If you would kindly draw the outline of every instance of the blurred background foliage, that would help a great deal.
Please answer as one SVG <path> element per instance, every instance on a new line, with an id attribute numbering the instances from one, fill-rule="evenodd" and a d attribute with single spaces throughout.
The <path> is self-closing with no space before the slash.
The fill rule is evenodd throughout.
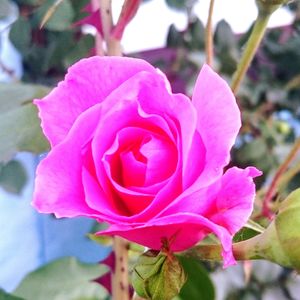
<path id="1" fill-rule="evenodd" d="M 13 193 L 19 193 L 26 182 L 26 173 L 18 161 L 11 160 L 18 151 L 28 151 L 39 153 L 46 151 L 48 146 L 40 131 L 36 110 L 31 103 L 32 98 L 42 96 L 64 76 L 68 67 L 81 58 L 94 55 L 94 38 L 85 27 L 75 25 L 78 21 L 87 16 L 83 9 L 88 4 L 88 0 L 64 0 L 41 30 L 40 25 L 47 10 L 54 4 L 55 0 L 14 0 L 19 8 L 20 15 L 11 27 L 9 38 L 16 48 L 22 55 L 24 72 L 21 82 L 15 82 L 13 72 L 11 76 L 14 81 L 8 85 L 0 85 L 0 108 L 1 120 L 0 139 L 8 144 L 0 152 L 0 186 Z M 265 173 L 257 181 L 259 191 L 254 216 L 260 212 L 262 198 L 265 192 L 265 183 L 270 181 L 271 177 L 287 155 L 295 139 L 300 133 L 300 6 L 298 0 L 286 6 L 294 15 L 294 21 L 288 26 L 268 30 L 264 40 L 237 95 L 238 104 L 242 112 L 243 125 L 232 153 L 232 165 L 243 166 L 254 165 Z M 205 61 L 204 42 L 205 26 L 192 11 L 196 0 L 165 0 L 169 7 L 186 13 L 188 18 L 187 28 L 179 32 L 174 25 L 170 26 L 165 48 L 135 53 L 125 53 L 128 55 L 145 59 L 166 73 L 172 85 L 174 92 L 182 92 L 191 95 L 193 85 L 200 68 Z M 269 289 L 275 288 L 280 290 L 280 297 L 267 299 L 297 299 L 295 292 L 291 288 L 291 283 L 296 277 L 291 270 L 280 268 L 269 278 L 263 281 L 246 263 L 240 270 L 247 279 L 242 286 L 233 284 L 230 292 L 225 298 L 229 300 L 264 299 L 265 292 Z M 243 35 L 235 35 L 227 22 L 222 21 L 217 24 L 214 34 L 214 69 L 222 75 L 229 82 L 235 70 L 251 29 Z M 204 285 L 199 283 L 200 278 L 204 282 L 211 282 L 206 272 L 211 272 L 216 284 L 220 265 L 207 263 L 199 267 L 198 278 L 195 278 L 195 266 L 186 262 L 185 267 L 193 282 L 188 281 L 189 288 L 184 288 L 178 299 L 187 300 L 195 299 L 212 300 L 215 296 L 212 283 Z M 280 182 L 277 198 L 282 199 L 292 190 L 299 186 L 300 170 L 300 159 L 296 160 Z M 5 18 L 7 5 L 1 0 L 0 18 Z M 8 94 L 12 105 L 7 105 Z M 25 131 L 17 135 L 21 127 Z M 15 136 L 15 140 L 11 141 L 11 135 Z M 20 299 L 14 297 L 6 299 Z"/>

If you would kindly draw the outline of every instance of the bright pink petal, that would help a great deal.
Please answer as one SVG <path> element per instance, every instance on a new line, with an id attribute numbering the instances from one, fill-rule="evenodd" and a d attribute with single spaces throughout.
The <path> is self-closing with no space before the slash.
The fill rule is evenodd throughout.
<path id="1" fill-rule="evenodd" d="M 124 82 L 139 72 L 143 71 L 156 72 L 152 66 L 143 60 L 119 57 L 97 57 L 97 56 L 82 60 L 75 64 L 69 69 L 64 81 L 60 82 L 57 87 L 47 96 L 40 100 L 33 101 L 39 107 L 39 115 L 42 121 L 42 127 L 45 134 L 53 147 L 64 139 L 78 116 L 87 109 L 92 106 L 103 101 L 108 95 Z"/>
<path id="2" fill-rule="evenodd" d="M 189 188 L 196 180 L 202 172 L 204 168 L 205 164 L 205 162 L 206 150 L 200 135 L 199 132 L 195 131 L 192 140 L 189 151 L 186 152 L 186 162 L 184 166 L 183 175 L 183 190 L 185 190 Z"/>
<path id="3" fill-rule="evenodd" d="M 147 164 L 146 175 L 144 185 L 149 186 L 156 184 L 165 180 L 171 176 L 175 172 L 178 159 L 177 152 L 174 144 L 164 138 L 157 135 L 152 135 L 151 139 L 141 147 L 140 151 L 143 156 L 147 159 Z"/>
<path id="4" fill-rule="evenodd" d="M 99 184 L 95 179 L 87 170 L 83 170 L 82 176 L 82 180 L 84 189 L 84 197 L 86 202 L 89 207 L 97 211 L 97 216 L 95 217 L 99 220 L 114 223 L 122 222 L 123 220 L 128 221 L 127 215 L 132 214 L 132 208 L 130 205 L 130 197 L 124 201 L 124 199 L 120 199 L 120 195 L 114 193 L 108 194 L 104 192 L 102 188 Z M 137 206 L 142 205 L 147 205 L 150 201 L 145 197 L 140 196 L 138 199 L 140 200 L 137 204 Z"/>
<path id="5" fill-rule="evenodd" d="M 203 168 L 205 160 L 205 149 L 200 135 L 196 132 L 197 120 L 196 112 L 189 98 L 181 94 L 172 94 L 166 84 L 163 86 L 144 80 L 145 82 L 139 96 L 139 102 L 144 112 L 148 114 L 153 113 L 160 115 L 168 122 L 177 141 L 178 157 L 178 168 L 174 174 L 180 174 L 180 181 L 178 176 L 173 176 L 176 182 L 171 180 L 158 194 L 147 209 L 153 213 L 158 213 L 169 204 L 181 193 L 183 188 L 185 188 L 195 181 L 199 173 Z M 160 101 L 155 100 L 160 98 Z"/>
<path id="6" fill-rule="evenodd" d="M 140 214 L 139 217 L 145 219 L 150 218 L 149 214 L 155 216 L 166 203 L 170 203 L 181 191 L 182 171 L 182 156 L 186 159 L 193 139 L 193 133 L 196 127 L 196 116 L 192 105 L 188 98 L 180 95 L 173 95 L 166 91 L 166 86 L 165 79 L 158 74 L 152 74 L 148 72 L 141 72 L 124 83 L 109 96 L 103 104 L 106 108 L 103 109 L 103 118 L 98 127 L 92 144 L 93 152 L 98 179 L 103 189 L 111 186 L 112 180 L 105 175 L 107 172 L 104 167 L 102 158 L 107 150 L 112 144 L 118 132 L 124 128 L 134 126 L 151 132 L 155 135 L 164 136 L 167 140 L 174 141 L 178 150 L 177 167 L 172 176 L 165 185 L 158 193 L 154 200 L 145 209 L 144 214 Z M 184 136 L 183 141 L 180 135 Z M 129 193 L 132 198 L 132 191 Z M 119 187 L 117 191 L 121 191 Z"/>
<path id="7" fill-rule="evenodd" d="M 177 136 L 177 145 L 178 151 L 181 155 L 181 161 L 183 172 L 183 178 L 191 176 L 186 168 L 189 163 L 190 151 L 194 151 L 193 143 L 195 143 L 195 134 L 197 122 L 197 117 L 196 112 L 189 98 L 181 94 L 173 94 L 164 86 L 156 86 L 152 84 L 143 85 L 139 98 L 139 102 L 143 110 L 147 113 L 154 113 L 160 115 L 167 120 L 169 120 L 169 124 L 174 124 L 173 136 Z M 199 167 L 199 163 L 201 165 L 204 158 L 203 151 L 205 151 L 201 145 L 200 136 L 198 136 L 196 141 L 198 153 L 198 157 L 194 161 L 194 168 Z M 198 164 L 199 156 L 201 158 Z M 160 101 L 155 100 L 160 98 Z"/>
<path id="8" fill-rule="evenodd" d="M 118 201 L 125 209 L 119 213 L 122 215 L 130 216 L 136 214 L 149 205 L 154 196 L 151 192 L 150 194 L 147 189 L 143 188 L 143 184 L 145 181 L 146 166 L 145 162 L 139 161 L 135 157 L 138 153 L 127 152 L 133 144 L 141 143 L 143 139 L 142 134 L 146 134 L 148 131 L 140 128 L 126 127 L 117 132 L 113 145 L 103 154 L 101 161 L 99 159 L 101 155 L 95 159 L 98 172 L 100 176 L 100 182 L 106 191 L 114 193 L 114 197 L 118 197 Z M 132 187 L 132 184 L 140 185 L 141 189 L 137 190 Z M 110 124 L 106 119 L 105 124 Z M 101 136 L 95 135 L 99 138 Z"/>
<path id="9" fill-rule="evenodd" d="M 253 167 L 249 167 L 245 169 L 240 169 L 235 167 L 228 170 L 227 171 L 222 178 L 222 185 L 217 197 L 213 203 L 211 203 L 204 215 L 215 223 L 216 223 L 224 227 L 233 235 L 246 223 L 252 213 L 255 196 L 255 185 L 252 179 L 262 174 L 260 171 Z"/>
<path id="10" fill-rule="evenodd" d="M 230 169 L 220 178 L 212 184 L 206 187 L 202 187 L 200 186 L 198 190 L 188 195 L 188 190 L 185 191 L 167 207 L 160 212 L 159 217 L 171 215 L 181 212 L 189 212 L 201 215 L 207 218 L 213 222 L 227 229 L 232 234 L 236 233 L 246 222 L 250 216 L 253 208 L 253 204 L 255 196 L 255 185 L 253 181 L 254 177 L 259 176 L 261 172 L 252 167 L 241 169 L 235 167 Z"/>
<path id="11" fill-rule="evenodd" d="M 207 234 L 212 233 L 216 234 L 221 241 L 223 249 L 222 253 L 224 261 L 224 267 L 235 264 L 235 260 L 232 253 L 232 235 L 224 228 L 214 223 L 202 216 L 190 213 L 178 213 L 178 214 L 156 219 L 150 220 L 149 223 L 140 226 L 120 225 L 113 225 L 107 230 L 97 234 L 118 235 L 135 242 L 150 248 L 159 250 L 161 247 L 161 242 L 162 238 L 166 238 L 171 241 L 171 250 L 176 252 L 185 250 L 191 247 L 204 238 Z"/>
<path id="12" fill-rule="evenodd" d="M 141 72 L 123 84 L 107 97 L 106 101 L 103 102 L 102 117 L 101 121 L 98 126 L 92 143 L 93 155 L 99 183 L 108 195 L 114 189 L 126 204 L 130 212 L 137 213 L 138 208 L 147 204 L 149 205 L 149 198 L 153 199 L 153 194 L 149 195 L 147 190 L 138 190 L 126 188 L 118 183 L 116 170 L 114 166 L 114 173 L 111 173 L 110 164 L 117 164 L 119 162 L 109 161 L 108 156 L 117 151 L 120 146 L 116 137 L 127 128 L 135 127 L 155 135 L 164 136 L 163 138 L 172 140 L 171 132 L 168 123 L 161 116 L 154 114 L 147 114 L 142 111 L 138 102 L 140 89 L 147 76 L 155 81 L 163 80 L 157 75 L 152 75 L 151 73 Z"/>
<path id="13" fill-rule="evenodd" d="M 71 68 L 65 80 L 44 99 L 36 101 L 40 111 L 43 128 L 53 147 L 47 158 L 43 160 L 38 169 L 33 205 L 41 212 L 54 213 L 59 217 L 87 216 L 113 224 L 104 234 L 116 234 L 154 249 L 160 249 L 162 238 L 170 239 L 172 251 L 180 251 L 191 247 L 210 233 L 216 234 L 222 243 L 225 266 L 235 263 L 232 253 L 232 235 L 244 225 L 251 213 L 255 191 L 253 177 L 258 176 L 260 172 L 251 167 L 244 170 L 232 167 L 223 176 L 223 168 L 228 164 L 230 151 L 240 127 L 240 116 L 234 97 L 226 83 L 207 66 L 202 69 L 196 84 L 192 102 L 184 95 L 171 93 L 168 83 L 162 75 L 145 62 L 136 59 L 94 57 L 80 62 Z"/>
<path id="14" fill-rule="evenodd" d="M 100 105 L 96 105 L 87 111 L 79 116 L 68 136 L 63 142 L 52 149 L 46 158 L 42 160 L 37 169 L 34 194 L 32 204 L 39 212 L 48 213 L 54 213 L 58 217 L 71 217 L 83 215 L 92 216 L 97 216 L 98 212 L 89 207 L 84 200 L 85 198 L 81 175 L 84 162 L 84 158 L 82 155 L 82 147 L 89 142 L 93 135 L 96 127 L 99 121 L 100 111 Z"/>
<path id="15" fill-rule="evenodd" d="M 229 163 L 230 155 L 230 149 L 232 148 L 241 125 L 240 113 L 234 96 L 228 84 L 216 73 L 208 66 L 204 65 L 197 80 L 192 99 L 193 104 L 197 111 L 198 118 L 197 129 L 202 139 L 206 151 L 205 156 L 205 166 L 203 171 L 199 180 L 203 185 L 207 185 L 218 177 L 223 173 L 223 167 Z"/>

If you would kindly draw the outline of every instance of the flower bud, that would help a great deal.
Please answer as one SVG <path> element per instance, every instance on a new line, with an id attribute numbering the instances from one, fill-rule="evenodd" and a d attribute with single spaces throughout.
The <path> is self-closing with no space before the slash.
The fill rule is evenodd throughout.
<path id="1" fill-rule="evenodd" d="M 282 204 L 280 207 L 279 212 L 274 221 L 271 223 L 269 231 L 272 232 L 276 233 L 278 244 L 281 247 L 282 251 L 281 259 L 286 262 L 286 266 L 289 266 L 300 270 L 300 188 L 291 193 L 288 197 Z"/>
<path id="2" fill-rule="evenodd" d="M 265 231 L 251 239 L 245 241 L 234 245 L 234 251 L 238 258 L 251 259 L 256 259 L 263 258 L 279 264 L 286 267 L 290 267 L 300 271 L 300 189 L 297 189 L 288 196 L 287 199 L 282 202 L 278 214 Z"/>
<path id="3" fill-rule="evenodd" d="M 179 294 L 181 288 L 186 280 L 186 276 L 180 263 L 174 255 L 167 255 L 161 252 L 150 250 L 140 256 L 133 270 L 132 279 L 132 283 L 135 290 L 138 295 L 146 299 L 157 300 L 170 300 Z"/>
<path id="4" fill-rule="evenodd" d="M 269 15 L 273 13 L 276 10 L 282 5 L 286 3 L 288 1 L 286 0 L 256 0 L 256 3 L 260 13 L 263 14 Z"/>

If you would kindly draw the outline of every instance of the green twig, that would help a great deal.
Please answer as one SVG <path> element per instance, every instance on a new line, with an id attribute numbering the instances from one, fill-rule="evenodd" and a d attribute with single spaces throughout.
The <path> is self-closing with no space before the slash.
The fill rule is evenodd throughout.
<path id="1" fill-rule="evenodd" d="M 265 33 L 269 19 L 272 14 L 261 13 L 260 11 L 257 18 L 252 31 L 241 59 L 239 63 L 236 71 L 233 76 L 231 87 L 234 94 L 236 94 L 243 79 L 249 67 L 258 48 Z"/>

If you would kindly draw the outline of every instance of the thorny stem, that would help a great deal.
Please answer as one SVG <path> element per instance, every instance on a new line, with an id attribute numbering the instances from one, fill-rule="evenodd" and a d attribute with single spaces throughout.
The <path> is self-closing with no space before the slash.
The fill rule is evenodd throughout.
<path id="1" fill-rule="evenodd" d="M 289 166 L 291 162 L 295 157 L 300 148 L 300 137 L 295 143 L 288 155 L 284 161 L 280 166 L 277 171 L 267 191 L 263 201 L 262 215 L 270 218 L 272 216 L 270 212 L 270 203 L 275 195 L 277 191 L 278 184 L 280 181 L 281 177 L 285 171 L 286 171 Z"/>
<path id="2" fill-rule="evenodd" d="M 116 56 L 121 56 L 122 54 L 121 44 L 119 40 L 115 39 L 111 34 L 113 25 L 112 14 L 112 5 L 111 7 L 112 1 L 110 0 L 99 0 L 100 2 L 100 8 L 102 24 L 103 33 L 107 48 L 107 55 Z"/>
<path id="3" fill-rule="evenodd" d="M 114 272 L 112 278 L 112 300 L 129 300 L 129 291 L 128 268 L 128 242 L 124 239 L 120 237 L 115 236 L 114 239 L 114 244 L 113 244 L 115 256 L 115 267 Z"/>
<path id="4" fill-rule="evenodd" d="M 241 59 L 239 63 L 236 71 L 233 76 L 231 87 L 234 94 L 236 94 L 243 79 L 249 67 L 258 48 L 265 33 L 267 26 L 271 13 L 269 14 L 259 12 L 258 16 L 256 20 L 252 31 Z"/>
<path id="5" fill-rule="evenodd" d="M 212 66 L 213 62 L 213 39 L 212 20 L 214 4 L 214 0 L 211 0 L 210 2 L 208 18 L 206 27 L 205 36 L 205 43 L 206 57 L 206 61 L 208 65 Z"/>
<path id="6" fill-rule="evenodd" d="M 128 242 L 124 239 L 120 237 L 115 236 L 113 245 L 115 257 L 115 266 L 114 270 L 112 274 L 112 300 L 129 300 L 129 291 L 128 268 Z M 116 40 L 111 37 L 111 32 L 113 24 L 112 13 L 111 0 L 98 0 L 99 2 L 100 11 L 102 23 L 103 37 L 107 47 L 107 55 L 113 55 L 120 56 L 122 55 L 120 41 Z"/>
<path id="7" fill-rule="evenodd" d="M 109 39 L 111 31 L 113 25 L 112 14 L 111 0 L 97 0 L 99 1 L 100 9 L 102 23 L 102 27 L 103 35 L 106 42 Z"/>

